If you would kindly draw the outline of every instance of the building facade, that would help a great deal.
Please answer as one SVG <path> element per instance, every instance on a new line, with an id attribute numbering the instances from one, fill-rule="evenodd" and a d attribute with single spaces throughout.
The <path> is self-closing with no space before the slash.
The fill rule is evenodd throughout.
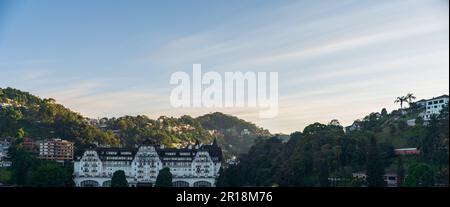
<path id="1" fill-rule="evenodd" d="M 424 120 L 430 120 L 433 115 L 439 115 L 444 106 L 449 103 L 449 96 L 447 95 L 443 95 L 441 96 L 426 100 L 421 100 L 417 102 L 416 102 L 418 106 L 424 107 L 424 111 L 421 115 Z"/>
<path id="2" fill-rule="evenodd" d="M 38 158 L 44 160 L 50 160 L 54 161 L 61 162 L 69 160 L 73 160 L 74 150 L 74 143 L 69 141 L 55 138 L 56 139 L 46 139 L 39 143 L 39 154 Z"/>
<path id="3" fill-rule="evenodd" d="M 420 154 L 420 150 L 419 150 L 416 148 L 397 148 L 399 149 L 394 149 L 395 154 L 398 155 L 416 155 Z"/>
<path id="4" fill-rule="evenodd" d="M 39 146 L 38 145 L 35 139 L 31 138 L 24 138 L 23 141 L 22 146 L 23 144 L 23 149 L 29 151 L 35 152 L 37 151 Z"/>
<path id="5" fill-rule="evenodd" d="M 169 168 L 172 175 L 173 187 L 213 187 L 218 176 L 222 161 L 222 152 L 216 141 L 209 145 L 195 144 L 197 145 L 179 149 L 173 148 L 166 148 L 162 145 L 155 145 L 147 142 L 136 148 L 91 148 L 85 151 L 82 156 L 76 158 L 74 162 L 74 182 L 77 187 L 110 187 L 113 173 L 119 170 L 123 170 L 130 187 L 149 186 L 153 186 L 160 170 L 166 167 Z"/>
<path id="6" fill-rule="evenodd" d="M 386 187 L 398 187 L 400 180 L 400 179 L 396 172 L 386 172 L 383 177 L 384 180 L 386 184 Z M 355 179 L 359 179 L 365 181 L 366 181 L 367 177 L 367 175 L 365 171 L 361 171 L 363 172 L 358 172 L 352 173 L 353 178 Z M 406 175 L 405 176 L 406 178 Z"/>
<path id="7" fill-rule="evenodd" d="M 9 158 L 8 155 L 9 148 L 11 145 L 11 143 L 6 139 L 0 139 L 0 168 L 3 167 L 10 167 L 11 165 L 11 161 L 7 158 Z"/>

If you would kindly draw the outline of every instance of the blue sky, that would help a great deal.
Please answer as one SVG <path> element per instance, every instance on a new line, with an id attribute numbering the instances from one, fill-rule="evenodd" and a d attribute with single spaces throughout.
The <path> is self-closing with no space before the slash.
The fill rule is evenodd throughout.
<path id="1" fill-rule="evenodd" d="M 213 0 L 171 1 L 112 1 L 100 0 L 92 1 L 20 0 L 16 1 L 0 0 L 0 87 L 13 87 L 28 91 L 41 97 L 52 97 L 73 110 L 90 117 L 116 116 L 144 114 L 152 118 L 162 115 L 177 116 L 188 114 L 195 116 L 214 111 L 223 111 L 254 122 L 274 132 L 290 132 L 303 129 L 306 125 L 317 121 L 325 123 L 332 119 L 339 119 L 344 126 L 373 111 L 380 111 L 384 106 L 389 110 L 398 108 L 393 102 L 395 97 L 412 92 L 419 98 L 427 98 L 449 93 L 449 4 L 447 0 L 369 1 L 330 1 L 265 1 L 261 0 L 231 1 Z M 258 119 L 258 109 L 246 108 L 199 108 L 175 109 L 169 105 L 170 90 L 175 86 L 169 84 L 170 75 L 176 71 L 191 72 L 193 63 L 201 63 L 203 71 L 231 72 L 236 71 L 274 71 L 279 73 L 280 113 L 275 119 Z"/>

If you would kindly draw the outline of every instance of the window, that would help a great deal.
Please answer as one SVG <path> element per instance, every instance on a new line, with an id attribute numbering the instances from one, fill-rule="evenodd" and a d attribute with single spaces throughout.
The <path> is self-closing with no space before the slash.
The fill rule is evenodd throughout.
<path id="1" fill-rule="evenodd" d="M 177 181 L 173 182 L 173 187 L 189 187 L 189 183 L 185 181 Z"/>
<path id="2" fill-rule="evenodd" d="M 81 187 L 98 187 L 99 185 L 99 183 L 93 180 L 85 180 L 87 181 L 83 181 L 80 183 Z"/>
<path id="3" fill-rule="evenodd" d="M 439 101 L 434 101 L 434 104 L 437 104 L 438 102 Z"/>
<path id="4" fill-rule="evenodd" d="M 439 103 L 443 103 L 445 101 L 443 100 L 439 100 Z"/>
<path id="5" fill-rule="evenodd" d="M 194 187 L 210 187 L 212 186 L 210 182 L 204 181 L 198 181 L 194 183 Z"/>

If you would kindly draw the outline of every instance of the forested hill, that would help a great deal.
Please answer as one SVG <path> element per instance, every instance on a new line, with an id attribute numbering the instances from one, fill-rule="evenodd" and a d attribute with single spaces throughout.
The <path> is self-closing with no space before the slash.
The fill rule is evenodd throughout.
<path id="1" fill-rule="evenodd" d="M 238 155 L 242 153 L 246 153 L 255 142 L 256 138 L 267 138 L 271 136 L 271 133 L 267 130 L 259 127 L 254 124 L 230 115 L 224 114 L 219 112 L 215 112 L 198 117 L 197 120 L 201 123 L 203 127 L 219 137 L 218 141 L 221 145 L 226 154 Z"/>
<path id="2" fill-rule="evenodd" d="M 120 143 L 120 139 L 110 131 L 104 131 L 87 123 L 85 118 L 81 115 L 70 110 L 59 104 L 53 99 L 42 99 L 26 92 L 11 88 L 0 89 L 0 137 L 28 137 L 41 138 L 58 137 L 72 141 L 74 141 L 77 145 L 97 142 L 115 146 Z"/>
<path id="3" fill-rule="evenodd" d="M 230 115 L 224 114 L 220 112 L 215 112 L 198 117 L 197 120 L 202 124 L 205 129 L 212 130 L 234 129 L 238 132 L 241 132 L 246 129 L 252 133 L 257 134 L 266 135 L 270 134 L 268 131 L 256 126 L 255 124 L 246 121 Z"/>
<path id="4" fill-rule="evenodd" d="M 406 109 L 396 110 L 390 113 L 384 109 L 380 112 L 375 112 L 357 121 L 345 131 L 338 121 L 334 120 L 327 124 L 315 123 L 308 126 L 302 131 L 291 134 L 291 138 L 286 144 L 276 137 L 264 140 L 260 140 L 252 146 L 248 153 L 241 156 L 237 165 L 233 165 L 223 171 L 219 179 L 218 186 L 345 186 L 385 186 L 383 179 L 385 173 L 395 174 L 399 177 L 397 185 L 402 186 L 448 186 L 449 180 L 449 109 L 447 104 L 442 110 L 439 116 L 434 116 L 426 125 L 418 115 L 419 110 L 416 105 Z M 404 147 L 419 148 L 420 155 L 396 155 L 394 149 Z M 364 180 L 353 177 L 353 173 L 365 172 L 368 178 Z"/>
<path id="5" fill-rule="evenodd" d="M 232 116 L 217 112 L 196 118 L 186 115 L 178 118 L 162 116 L 155 120 L 143 115 L 139 116 L 127 116 L 115 118 L 90 119 L 72 111 L 59 104 L 53 99 L 42 99 L 26 92 L 11 88 L 0 89 L 0 137 L 31 137 L 39 139 L 58 137 L 75 142 L 77 146 L 94 143 L 107 146 L 133 146 L 148 138 L 152 139 L 156 143 L 161 143 L 173 147 L 180 147 L 200 141 L 204 143 L 211 143 L 215 137 L 223 149 L 226 156 L 236 155 L 247 152 L 257 137 L 268 137 L 270 133 L 254 124 Z"/>

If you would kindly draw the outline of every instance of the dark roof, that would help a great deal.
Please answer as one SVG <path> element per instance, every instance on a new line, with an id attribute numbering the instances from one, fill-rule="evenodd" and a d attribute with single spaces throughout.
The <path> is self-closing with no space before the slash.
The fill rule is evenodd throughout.
<path id="1" fill-rule="evenodd" d="M 199 151 L 207 151 L 214 162 L 220 162 L 223 160 L 222 151 L 220 147 L 216 145 L 203 145 L 196 149 L 195 145 L 190 148 L 162 148 L 158 145 L 154 145 L 159 157 L 163 163 L 168 161 L 173 162 L 191 162 Z M 125 160 L 133 160 L 139 148 L 95 148 L 99 157 L 101 161 L 108 160 L 112 160 L 117 159 L 114 157 L 129 157 Z M 187 159 L 171 159 L 174 158 L 179 158 L 183 157 Z"/>
<path id="2" fill-rule="evenodd" d="M 142 145 L 156 145 L 156 144 L 152 139 L 146 138 L 142 143 Z"/>
<path id="3" fill-rule="evenodd" d="M 212 144 L 214 145 L 204 145 L 201 147 L 199 148 L 202 150 L 208 151 L 211 158 L 216 158 L 218 159 L 216 160 L 221 162 L 223 160 L 223 156 L 221 148 L 219 146 Z"/>

